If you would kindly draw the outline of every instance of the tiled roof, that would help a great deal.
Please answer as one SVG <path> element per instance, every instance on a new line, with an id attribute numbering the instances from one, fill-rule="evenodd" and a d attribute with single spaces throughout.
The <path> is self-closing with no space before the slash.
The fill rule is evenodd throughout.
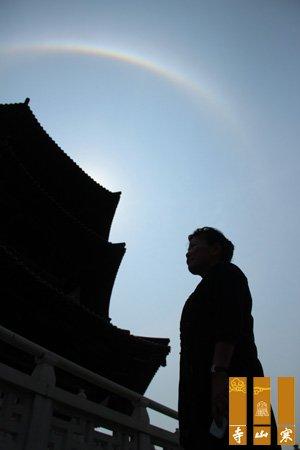
<path id="1" fill-rule="evenodd" d="M 0 138 L 12 145 L 15 152 L 30 173 L 43 187 L 52 196 L 83 223 L 105 239 L 108 239 L 112 221 L 119 201 L 121 192 L 112 192 L 100 185 L 85 173 L 55 142 L 46 132 L 35 117 L 28 104 L 24 103 L 16 103 L 12 104 L 0 104 L 0 115 L 1 127 Z"/>
<path id="2" fill-rule="evenodd" d="M 66 283 L 71 287 L 80 284 L 80 277 L 83 272 L 94 270 L 95 274 L 92 281 L 95 285 L 95 294 L 93 298 L 95 312 L 108 315 L 110 297 L 117 272 L 125 251 L 125 243 L 113 244 L 108 242 L 92 230 L 88 228 L 60 204 L 36 181 L 16 155 L 10 145 L 2 146 L 0 142 L 0 175 L 3 188 L 1 197 L 2 209 L 2 219 L 0 226 L 2 236 L 6 236 L 6 242 L 11 244 L 26 257 L 26 255 L 47 271 L 56 277 L 60 286 Z"/>
<path id="3" fill-rule="evenodd" d="M 131 335 L 127 330 L 123 330 L 110 323 L 79 303 L 75 298 L 62 292 L 53 284 L 47 273 L 39 271 L 29 260 L 25 261 L 14 249 L 0 244 L 0 263 L 3 282 L 0 286 L 1 299 L 9 299 L 6 314 L 1 317 L 2 324 L 49 349 L 115 381 L 143 394 L 151 380 L 160 366 L 165 365 L 166 357 L 170 350 L 169 339 L 144 337 Z M 18 280 L 17 286 L 12 281 Z M 20 318 L 18 323 L 18 314 Z"/>

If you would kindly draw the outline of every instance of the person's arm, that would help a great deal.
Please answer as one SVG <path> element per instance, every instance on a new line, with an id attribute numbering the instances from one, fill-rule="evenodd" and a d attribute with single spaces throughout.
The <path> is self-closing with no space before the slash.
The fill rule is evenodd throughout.
<path id="1" fill-rule="evenodd" d="M 242 334 L 244 325 L 244 316 L 246 308 L 244 290 L 245 279 L 240 273 L 229 267 L 225 267 L 215 280 L 215 297 L 216 305 L 215 328 L 215 344 L 213 360 L 213 364 L 229 369 L 230 363 L 236 343 Z M 212 392 L 211 405 L 213 417 L 219 427 L 222 423 L 222 416 L 228 417 L 228 376 L 225 371 L 212 373 Z"/>
<path id="2" fill-rule="evenodd" d="M 215 344 L 215 347 L 213 359 L 213 364 L 219 366 L 223 367 L 227 369 L 229 367 L 232 355 L 233 355 L 235 344 L 230 342 L 222 342 L 220 341 Z"/>
<path id="3" fill-rule="evenodd" d="M 233 354 L 236 343 L 243 333 L 245 312 L 247 308 L 245 294 L 245 284 L 247 280 L 244 275 L 231 267 L 224 266 L 216 278 L 215 282 L 214 293 L 216 305 L 215 328 L 215 347 L 214 351 L 213 364 L 228 368 Z"/>

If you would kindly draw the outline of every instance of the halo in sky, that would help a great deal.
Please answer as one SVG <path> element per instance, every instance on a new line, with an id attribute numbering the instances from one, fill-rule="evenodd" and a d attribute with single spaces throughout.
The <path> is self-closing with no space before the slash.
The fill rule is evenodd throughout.
<path id="1" fill-rule="evenodd" d="M 183 88 L 193 96 L 204 102 L 214 110 L 218 118 L 222 119 L 234 129 L 235 133 L 240 134 L 241 130 L 236 117 L 232 112 L 228 101 L 224 101 L 221 96 L 207 86 L 203 87 L 198 83 L 188 77 L 181 74 L 179 71 L 171 69 L 166 66 L 136 55 L 89 45 L 77 44 L 53 43 L 45 43 L 41 44 L 31 44 L 10 46 L 2 47 L 1 52 L 11 55 L 21 53 L 52 53 L 57 54 L 61 53 L 92 56 L 114 60 L 135 66 L 151 72 L 158 76 L 166 79 L 174 84 Z"/>

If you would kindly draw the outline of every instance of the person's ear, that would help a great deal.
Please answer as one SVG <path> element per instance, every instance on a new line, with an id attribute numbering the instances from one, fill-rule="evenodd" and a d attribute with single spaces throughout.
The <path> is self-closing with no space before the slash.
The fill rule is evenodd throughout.
<path id="1" fill-rule="evenodd" d="M 222 252 L 222 247 L 220 243 L 217 242 L 213 244 L 212 245 L 211 251 L 214 256 L 220 256 Z"/>

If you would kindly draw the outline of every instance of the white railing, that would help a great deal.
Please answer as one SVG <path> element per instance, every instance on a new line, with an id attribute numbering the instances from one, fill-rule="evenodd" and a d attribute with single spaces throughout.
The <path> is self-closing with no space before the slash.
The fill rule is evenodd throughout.
<path id="1" fill-rule="evenodd" d="M 153 450 L 158 447 L 167 450 L 180 449 L 177 429 L 174 433 L 150 424 L 147 407 L 175 419 L 179 418 L 176 411 L 109 380 L 78 365 L 50 351 L 1 326 L 0 327 L 0 339 L 24 352 L 36 356 L 36 365 L 31 375 L 26 374 L 4 364 L 0 363 L 0 450 Z M 56 386 L 55 367 L 59 368 L 77 377 L 131 401 L 135 407 L 132 416 L 119 413 L 101 404 L 88 400 L 83 390 L 76 395 Z"/>

